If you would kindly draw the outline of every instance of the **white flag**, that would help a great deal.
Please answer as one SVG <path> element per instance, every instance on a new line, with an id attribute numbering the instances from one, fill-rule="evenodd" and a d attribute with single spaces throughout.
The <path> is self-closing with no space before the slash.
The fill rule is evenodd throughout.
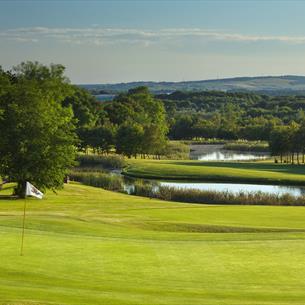
<path id="1" fill-rule="evenodd" d="M 32 196 L 37 198 L 42 199 L 44 194 L 31 184 L 32 183 L 26 182 L 26 196 Z"/>

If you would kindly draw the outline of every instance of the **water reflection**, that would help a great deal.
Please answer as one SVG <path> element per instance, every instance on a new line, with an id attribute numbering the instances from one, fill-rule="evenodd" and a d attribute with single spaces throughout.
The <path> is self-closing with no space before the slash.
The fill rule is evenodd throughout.
<path id="1" fill-rule="evenodd" d="M 159 183 L 162 186 L 168 186 L 177 188 L 190 189 L 205 190 L 221 192 L 231 192 L 235 194 L 242 192 L 260 192 L 268 194 L 273 194 L 278 195 L 289 194 L 295 196 L 300 196 L 305 195 L 305 187 L 292 186 L 270 185 L 246 184 L 221 183 L 208 183 L 194 182 L 190 183 L 182 182 L 169 182 L 163 181 Z"/>
<path id="2" fill-rule="evenodd" d="M 227 150 L 223 150 L 223 145 L 191 145 L 190 159 L 194 160 L 209 161 L 244 161 L 264 159 L 268 158 L 270 155 L 264 152 L 243 152 Z"/>

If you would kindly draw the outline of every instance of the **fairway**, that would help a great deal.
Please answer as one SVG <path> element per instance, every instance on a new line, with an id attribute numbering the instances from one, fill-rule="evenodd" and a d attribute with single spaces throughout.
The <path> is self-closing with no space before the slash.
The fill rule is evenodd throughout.
<path id="1" fill-rule="evenodd" d="M 23 200 L 0 200 L 0 305 L 69 304 L 87 305 L 106 304 L 137 304 L 141 305 L 174 304 L 256 305 L 265 304 L 305 304 L 305 209 L 301 207 L 284 207 L 199 205 L 172 203 L 115 193 L 96 188 L 71 184 L 57 194 L 49 192 L 43 201 L 28 199 L 28 215 L 24 257 L 19 257 Z"/>
<path id="2" fill-rule="evenodd" d="M 129 160 L 129 166 L 124 170 L 124 174 L 135 177 L 156 179 L 189 180 L 215 181 L 222 182 L 236 182 L 255 183 L 276 184 L 305 185 L 305 165 L 276 164 L 271 162 L 206 162 L 186 160 L 177 161 L 177 160 L 134 160 Z"/>

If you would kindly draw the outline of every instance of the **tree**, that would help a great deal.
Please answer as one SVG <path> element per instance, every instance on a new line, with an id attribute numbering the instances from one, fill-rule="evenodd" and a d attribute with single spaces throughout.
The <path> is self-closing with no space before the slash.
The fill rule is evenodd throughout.
<path id="1" fill-rule="evenodd" d="M 127 93 L 119 95 L 115 100 L 110 103 L 106 104 L 104 109 L 109 119 L 109 123 L 118 126 L 118 129 L 116 145 L 117 151 L 125 154 L 129 156 L 139 154 L 143 156 L 150 154 L 158 155 L 163 149 L 166 142 L 166 135 L 168 131 L 164 106 L 159 100 L 154 99 L 146 87 L 139 87 L 129 90 Z M 133 148 L 129 147 L 134 144 Z M 129 142 L 125 142 L 127 138 Z M 135 139 L 132 138 L 134 135 Z"/>
<path id="2" fill-rule="evenodd" d="M 167 142 L 167 137 L 166 139 L 165 133 L 162 129 L 160 125 L 154 124 L 152 124 L 144 127 L 144 134 L 142 138 L 141 149 L 140 153 L 141 152 L 145 159 L 145 154 L 147 155 L 151 154 L 160 157 L 160 156 L 164 150 L 165 147 Z"/>
<path id="3" fill-rule="evenodd" d="M 296 152 L 297 158 L 297 163 L 299 163 L 299 154 L 302 150 L 302 142 L 298 141 L 300 140 L 298 130 L 299 132 L 299 124 L 293 121 L 288 125 L 290 135 L 289 136 L 289 144 L 291 156 L 291 163 L 294 164 L 294 156 Z"/>
<path id="4" fill-rule="evenodd" d="M 176 120 L 170 131 L 170 136 L 174 139 L 190 139 L 194 136 L 192 132 L 193 124 L 193 120 L 191 115 L 179 115 L 176 119 Z"/>
<path id="5" fill-rule="evenodd" d="M 86 137 L 86 142 L 88 146 L 92 147 L 95 151 L 103 153 L 109 153 L 112 147 L 114 146 L 115 142 L 115 132 L 113 127 L 109 123 L 108 125 L 100 126 L 87 130 Z"/>
<path id="6" fill-rule="evenodd" d="M 129 158 L 132 156 L 136 157 L 139 152 L 141 152 L 144 133 L 143 127 L 140 125 L 135 123 L 129 122 L 131 123 L 122 124 L 119 128 L 117 132 L 116 143 L 117 152 L 125 155 L 129 157 Z"/>
<path id="7" fill-rule="evenodd" d="M 71 86 L 71 95 L 67 96 L 63 101 L 63 105 L 66 107 L 71 105 L 73 110 L 74 116 L 77 120 L 77 128 L 89 128 L 95 126 L 98 120 L 99 114 L 100 109 L 99 104 L 95 97 L 86 90 L 82 88 L 75 86 Z"/>
<path id="8" fill-rule="evenodd" d="M 221 138 L 235 139 L 238 138 L 238 119 L 240 115 L 240 109 L 233 104 L 231 103 L 227 103 L 221 110 L 222 118 L 218 136 Z"/>
<path id="9" fill-rule="evenodd" d="M 195 122 L 195 123 L 192 128 L 192 132 L 195 137 L 198 138 L 213 138 L 215 137 L 217 133 L 217 129 L 211 120 L 199 119 Z"/>
<path id="10" fill-rule="evenodd" d="M 0 143 L 0 175 L 18 184 L 14 192 L 19 196 L 24 196 L 25 186 L 27 180 L 43 190 L 47 188 L 54 190 L 61 187 L 68 169 L 74 164 L 76 139 L 72 107 L 62 107 L 62 100 L 71 93 L 71 87 L 64 75 L 64 66 L 58 65 L 44 66 L 36 62 L 27 62 L 18 66 L 10 73 L 6 73 L 6 78 L 9 82 L 9 89 L 0 95 L 0 108 L 2 112 L 0 119 L 0 128 L 1 132 Z"/>
<path id="11" fill-rule="evenodd" d="M 283 155 L 284 155 L 290 152 L 292 147 L 291 130 L 288 126 L 276 126 L 272 131 L 270 136 L 269 145 L 271 153 L 274 156 L 280 156 L 280 160 L 282 164 L 283 161 Z"/>
<path id="12" fill-rule="evenodd" d="M 86 89 L 80 88 L 76 86 L 71 86 L 71 94 L 63 100 L 63 106 L 67 107 L 70 106 L 72 107 L 74 116 L 76 121 L 76 132 L 79 139 L 79 149 L 85 149 L 89 145 L 87 137 L 90 136 L 89 130 L 95 127 L 97 123 L 100 123 L 100 120 L 103 114 L 99 103 L 94 96 L 90 94 Z"/>
<path id="13" fill-rule="evenodd" d="M 302 155 L 302 163 L 305 163 L 304 155 L 305 151 L 305 119 L 304 117 L 300 123 L 301 123 L 298 127 L 294 134 L 294 138 L 293 139 L 294 143 L 294 147 L 297 154 L 297 161 L 298 165 L 300 163 L 299 156 L 300 152 Z"/>
<path id="14" fill-rule="evenodd" d="M 251 140 L 264 140 L 268 141 L 269 140 L 271 131 L 273 130 L 276 125 L 280 124 L 280 123 L 279 119 L 275 118 L 268 118 L 268 119 L 262 116 L 258 116 L 260 117 L 249 118 L 246 122 L 245 126 L 241 127 L 240 130 L 239 136 L 244 139 Z"/>

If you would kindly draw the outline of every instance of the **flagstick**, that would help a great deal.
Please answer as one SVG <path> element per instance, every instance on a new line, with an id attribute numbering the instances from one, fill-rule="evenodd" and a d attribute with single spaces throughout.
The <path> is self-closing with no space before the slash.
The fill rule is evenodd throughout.
<path id="1" fill-rule="evenodd" d="M 22 234 L 21 249 L 20 256 L 23 256 L 23 250 L 24 242 L 25 226 L 26 209 L 26 199 L 24 199 L 24 205 L 23 220 Z"/>

